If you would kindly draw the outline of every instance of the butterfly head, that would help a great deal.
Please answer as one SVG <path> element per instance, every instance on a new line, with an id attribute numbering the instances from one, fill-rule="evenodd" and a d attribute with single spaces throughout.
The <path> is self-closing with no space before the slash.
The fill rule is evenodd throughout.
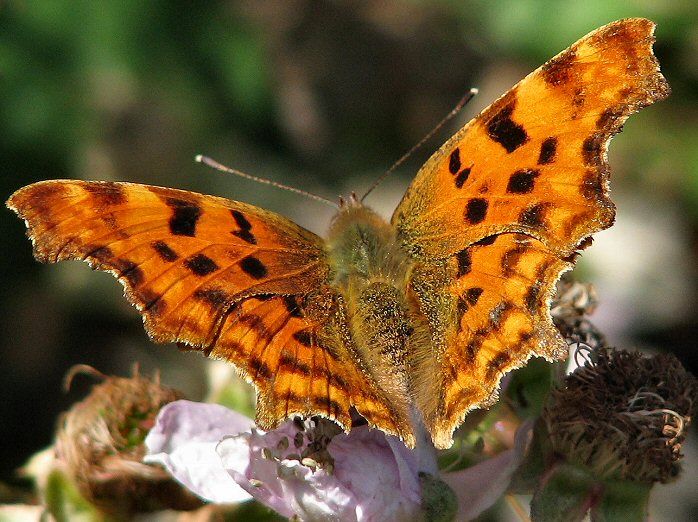
<path id="1" fill-rule="evenodd" d="M 363 207 L 361 200 L 357 197 L 356 193 L 352 191 L 347 199 L 344 196 L 340 195 L 338 199 L 338 204 L 340 212 L 353 207 Z"/>

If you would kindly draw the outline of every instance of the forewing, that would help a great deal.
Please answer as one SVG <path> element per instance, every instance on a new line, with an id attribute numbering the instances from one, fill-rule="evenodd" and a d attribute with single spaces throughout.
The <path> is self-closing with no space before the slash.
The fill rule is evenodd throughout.
<path id="1" fill-rule="evenodd" d="M 56 180 L 41 182 L 19 189 L 7 203 L 26 222 L 36 258 L 45 263 L 71 259 L 86 261 L 95 269 L 112 272 L 124 286 L 127 297 L 142 314 L 148 334 L 158 342 L 181 342 L 194 346 L 208 346 L 215 334 L 224 306 L 254 294 L 306 294 L 327 278 L 327 268 L 320 238 L 276 214 L 242 203 L 180 190 L 125 183 Z M 211 313 L 210 301 L 221 301 L 217 313 Z"/>
<path id="2" fill-rule="evenodd" d="M 446 257 L 485 237 L 502 232 L 522 232 L 538 238 L 553 251 L 565 255 L 571 253 L 585 237 L 610 226 L 614 219 L 614 206 L 607 194 L 609 167 L 607 160 L 607 144 L 630 114 L 668 95 L 669 87 L 660 72 L 652 50 L 654 23 L 644 19 L 628 19 L 612 23 L 591 33 L 529 75 L 470 122 L 443 145 L 420 170 L 394 214 L 392 220 L 405 247 L 416 256 Z"/>

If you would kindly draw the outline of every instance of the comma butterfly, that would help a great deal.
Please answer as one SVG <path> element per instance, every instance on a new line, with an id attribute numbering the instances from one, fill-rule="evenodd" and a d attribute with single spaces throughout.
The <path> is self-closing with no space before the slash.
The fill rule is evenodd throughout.
<path id="1" fill-rule="evenodd" d="M 75 258 L 116 276 L 125 288 L 126 297 L 141 312 L 148 335 L 156 342 L 177 342 L 210 357 L 230 361 L 257 390 L 257 423 L 267 430 L 292 415 L 323 415 L 349 429 L 352 406 L 373 426 L 401 437 L 411 447 L 423 425 L 439 449 L 452 445 L 452 433 L 470 410 L 494 403 L 501 376 L 535 356 L 558 361 L 567 355 L 567 346 L 550 319 L 549 301 L 561 273 L 569 269 L 590 235 L 614 223 L 614 206 L 608 196 L 607 145 L 630 114 L 670 94 L 652 51 L 654 24 L 642 18 L 617 21 L 594 31 L 534 71 L 455 134 L 421 168 L 388 223 L 354 199 L 341 205 L 325 240 L 274 213 L 241 202 L 174 189 L 127 183 L 57 180 L 38 182 L 16 191 L 6 204 L 26 221 L 36 258 L 46 263 Z"/>

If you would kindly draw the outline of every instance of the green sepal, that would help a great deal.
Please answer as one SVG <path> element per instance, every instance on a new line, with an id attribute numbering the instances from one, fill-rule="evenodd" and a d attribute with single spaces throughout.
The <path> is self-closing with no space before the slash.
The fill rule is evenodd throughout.
<path id="1" fill-rule="evenodd" d="M 107 516 L 82 496 L 72 481 L 59 470 L 55 469 L 48 475 L 44 492 L 45 504 L 48 511 L 57 522 L 108 522 L 115 519 Z"/>
<path id="2" fill-rule="evenodd" d="M 609 480 L 604 483 L 603 493 L 597 504 L 591 508 L 591 522 L 641 522 L 647 520 L 648 514 L 649 495 L 653 484 L 639 482 L 615 480 Z"/>
<path id="3" fill-rule="evenodd" d="M 649 496 L 652 484 L 613 479 L 599 480 L 587 467 L 565 463 L 559 463 L 553 469 L 548 471 L 544 480 L 534 494 L 531 504 L 531 521 L 536 522 L 572 522 L 582 520 L 589 511 L 592 522 L 642 522 L 647 520 Z"/>
<path id="4" fill-rule="evenodd" d="M 421 510 L 425 521 L 434 522 L 450 522 L 454 520 L 458 510 L 458 501 L 456 495 L 449 485 L 439 478 L 424 472 L 419 472 L 419 478 L 422 497 Z"/>
<path id="5" fill-rule="evenodd" d="M 531 503 L 531 521 L 536 522 L 574 522 L 583 520 L 591 505 L 597 501 L 601 489 L 598 482 L 586 468 L 565 463 L 557 463 L 553 468 L 548 470 L 543 480 L 534 494 Z"/>

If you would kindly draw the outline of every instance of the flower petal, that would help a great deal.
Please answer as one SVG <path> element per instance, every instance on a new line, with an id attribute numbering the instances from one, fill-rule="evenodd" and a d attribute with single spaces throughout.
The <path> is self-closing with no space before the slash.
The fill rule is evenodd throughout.
<path id="1" fill-rule="evenodd" d="M 335 437 L 329 445 L 328 450 L 335 459 L 335 475 L 358 500 L 357 511 L 357 520 L 362 521 L 404 519 L 408 520 L 420 509 L 421 493 L 418 477 L 417 460 L 415 452 L 408 449 L 397 437 L 386 435 L 378 430 L 371 430 L 366 425 L 354 429 L 348 434 L 341 434 Z"/>
<path id="2" fill-rule="evenodd" d="M 240 488 L 225 470 L 216 451 L 217 444 L 224 436 L 249 431 L 254 424 L 252 420 L 223 406 L 180 400 L 169 404 L 161 409 L 155 425 L 146 438 L 145 442 L 149 454 L 143 459 L 146 463 L 162 465 L 176 479 L 202 499 L 218 503 L 233 503 L 246 500 L 251 497 Z M 246 466 L 249 455 L 248 447 L 238 448 L 236 455 L 240 467 Z"/>
<path id="3" fill-rule="evenodd" d="M 526 422 L 520 426 L 516 433 L 514 447 L 478 464 L 463 470 L 442 475 L 442 479 L 453 489 L 458 499 L 459 510 L 457 520 L 471 520 L 493 505 L 506 491 L 514 473 L 523 460 L 529 443 L 532 437 L 532 422 Z"/>

